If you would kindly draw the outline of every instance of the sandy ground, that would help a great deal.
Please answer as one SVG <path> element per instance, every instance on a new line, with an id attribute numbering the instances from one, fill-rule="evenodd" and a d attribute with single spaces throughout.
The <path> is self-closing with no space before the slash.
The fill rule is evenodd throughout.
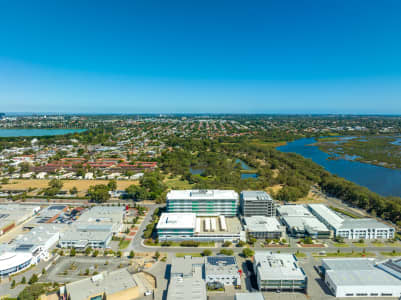
<path id="1" fill-rule="evenodd" d="M 9 184 L 0 185 L 2 190 L 26 190 L 30 188 L 38 189 L 33 192 L 33 195 L 41 189 L 48 187 L 49 180 L 45 179 L 17 179 L 15 180 L 11 180 Z M 106 180 L 62 180 L 63 184 L 62 190 L 67 190 L 68 192 L 71 188 L 76 187 L 79 191 L 78 195 L 81 196 L 85 195 L 89 187 L 93 185 L 106 184 L 110 181 Z M 129 186 L 133 184 L 137 185 L 140 182 L 137 180 L 118 180 L 117 183 L 117 190 L 125 190 Z"/>

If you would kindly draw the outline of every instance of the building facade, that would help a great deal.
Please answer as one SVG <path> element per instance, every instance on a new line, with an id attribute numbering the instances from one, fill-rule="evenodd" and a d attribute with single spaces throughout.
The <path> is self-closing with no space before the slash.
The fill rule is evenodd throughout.
<path id="1" fill-rule="evenodd" d="M 238 266 L 236 260 L 234 256 L 210 256 L 206 258 L 205 268 L 206 282 L 208 284 L 212 284 L 219 283 L 225 286 L 230 286 L 241 287 L 241 280 Z"/>
<path id="2" fill-rule="evenodd" d="M 276 209 L 274 201 L 270 195 L 263 191 L 243 191 L 240 195 L 240 206 L 241 212 L 243 216 L 263 216 L 272 217 L 276 215 Z"/>
<path id="3" fill-rule="evenodd" d="M 264 291 L 274 290 L 275 291 L 306 291 L 307 287 L 307 277 L 302 269 L 298 265 L 297 261 L 294 255 L 288 254 L 279 254 L 266 251 L 256 251 L 254 258 L 254 271 L 256 275 L 259 290 Z"/>
<path id="4" fill-rule="evenodd" d="M 238 193 L 232 190 L 172 190 L 167 195 L 167 212 L 172 213 L 195 213 L 199 216 L 217 216 L 221 215 L 226 216 L 236 216 L 237 214 L 239 198 Z"/>
<path id="5" fill-rule="evenodd" d="M 285 227 L 281 225 L 275 217 L 255 216 L 250 217 L 246 217 L 244 218 L 246 225 L 247 233 L 257 239 L 281 239 L 285 234 Z"/>
<path id="6" fill-rule="evenodd" d="M 346 217 L 342 217 L 326 206 L 322 204 L 310 204 L 308 206 L 311 212 L 323 223 L 334 232 L 335 236 L 341 237 L 347 239 L 387 239 L 394 238 L 395 233 L 395 229 L 374 219 L 368 218 L 354 219 Z"/>

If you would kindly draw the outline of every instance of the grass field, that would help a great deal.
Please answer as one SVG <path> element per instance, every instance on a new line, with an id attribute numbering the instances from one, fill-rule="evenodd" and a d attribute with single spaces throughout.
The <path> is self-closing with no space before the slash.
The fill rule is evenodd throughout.
<path id="1" fill-rule="evenodd" d="M 176 257 L 183 257 L 187 256 L 198 257 L 202 257 L 201 253 L 176 253 Z"/>
<path id="2" fill-rule="evenodd" d="M 346 247 L 349 247 L 349 245 L 345 243 L 334 243 L 332 244 L 336 247 L 344 247 L 342 248 Z"/>
<path id="3" fill-rule="evenodd" d="M 401 256 L 401 252 L 381 252 L 381 255 L 389 257 L 396 257 Z"/>
<path id="4" fill-rule="evenodd" d="M 163 182 L 166 184 L 169 189 L 190 189 L 192 185 L 187 182 L 189 181 L 184 180 L 184 181 L 179 177 L 168 178 L 170 177 L 168 176 L 167 175 Z"/>
<path id="5" fill-rule="evenodd" d="M 10 183 L 1 185 L 1 190 L 28 190 L 29 188 L 33 188 L 38 189 L 32 193 L 36 194 L 38 190 L 48 187 L 49 180 L 45 179 L 17 179 L 15 180 L 11 180 Z M 90 186 L 95 185 L 102 184 L 106 184 L 110 181 L 106 180 L 62 180 L 63 184 L 62 190 L 66 190 L 68 191 L 75 186 L 78 190 L 78 196 L 84 196 Z M 133 184 L 139 184 L 139 180 L 121 180 L 117 182 L 117 190 L 125 190 L 129 186 Z"/>
<path id="6" fill-rule="evenodd" d="M 339 252 L 341 253 L 335 252 L 332 252 L 322 255 L 318 253 L 314 253 L 311 255 L 316 256 L 335 257 L 374 257 L 375 255 L 374 253 L 370 252 Z"/>

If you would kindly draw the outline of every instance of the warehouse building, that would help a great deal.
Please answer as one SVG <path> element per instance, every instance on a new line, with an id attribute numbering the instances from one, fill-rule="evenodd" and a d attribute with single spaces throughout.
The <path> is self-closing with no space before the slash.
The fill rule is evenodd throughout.
<path id="1" fill-rule="evenodd" d="M 67 284 L 59 289 L 60 299 L 85 300 L 91 299 L 93 300 L 110 299 L 131 300 L 140 297 L 139 288 L 132 275 L 125 268 L 110 272 L 104 272 L 97 275 Z"/>
<path id="2" fill-rule="evenodd" d="M 206 257 L 205 270 L 206 281 L 207 285 L 212 284 L 212 285 L 218 283 L 224 286 L 233 286 L 237 287 L 237 288 L 241 286 L 241 281 L 239 269 L 236 260 L 234 256 L 210 256 Z"/>
<path id="3" fill-rule="evenodd" d="M 232 190 L 172 190 L 167 195 L 167 212 L 172 213 L 195 213 L 199 216 L 217 216 L 221 215 L 226 216 L 236 216 L 237 214 L 239 198 L 238 193 Z"/>
<path id="4" fill-rule="evenodd" d="M 65 248 L 74 248 L 82 250 L 88 247 L 95 248 L 99 248 L 103 249 L 108 247 L 113 235 L 122 231 L 124 227 L 125 207 L 96 206 L 84 212 L 75 223 L 70 226 L 69 230 L 60 235 L 59 246 Z"/>
<path id="5" fill-rule="evenodd" d="M 336 236 L 348 239 L 387 239 L 394 238 L 395 229 L 374 219 L 368 218 L 354 219 L 347 217 L 342 217 L 325 205 L 321 204 L 310 204 L 309 207 L 310 211 L 322 222 L 333 231 Z"/>
<path id="6" fill-rule="evenodd" d="M 34 228 L 43 224 L 48 224 L 52 223 L 65 212 L 68 210 L 68 206 L 64 205 L 51 205 L 41 210 L 40 212 L 36 213 L 35 217 L 27 223 L 23 225 L 25 230 L 29 230 Z"/>
<path id="7" fill-rule="evenodd" d="M 379 267 L 381 265 L 376 265 L 375 260 L 370 258 L 349 258 L 345 259 L 323 259 L 321 268 L 324 281 L 327 286 L 335 297 L 361 297 L 365 298 L 370 297 L 401 297 L 401 280 L 396 276 L 390 272 Z M 389 268 L 397 274 L 401 274 L 397 267 Z"/>
<path id="8" fill-rule="evenodd" d="M 282 226 L 275 217 L 255 216 L 250 217 L 245 217 L 244 220 L 246 224 L 246 229 L 249 235 L 253 236 L 254 238 L 261 239 L 279 239 L 285 236 L 285 226 Z"/>
<path id="9" fill-rule="evenodd" d="M 276 209 L 274 201 L 269 194 L 263 191 L 243 191 L 240 195 L 240 206 L 242 215 L 246 217 L 249 216 L 261 216 L 274 217 L 276 214 Z"/>
<path id="10" fill-rule="evenodd" d="M 17 226 L 30 218 L 40 211 L 40 206 L 33 205 L 7 204 L 0 204 L 0 235 L 4 234 L 16 226 Z"/>
<path id="11" fill-rule="evenodd" d="M 171 273 L 167 296 L 167 300 L 185 300 L 189 299 L 200 300 L 207 300 L 206 291 L 206 284 L 203 278 L 204 270 L 204 258 L 193 258 L 189 256 L 182 258 L 173 258 L 171 266 Z"/>
<path id="12" fill-rule="evenodd" d="M 256 251 L 254 257 L 254 271 L 256 275 L 259 290 L 264 291 L 272 290 L 277 291 L 306 291 L 307 287 L 307 277 L 302 268 L 300 268 L 294 255 L 288 254 L 281 254 L 264 251 Z"/>
<path id="13" fill-rule="evenodd" d="M 208 217 L 197 217 L 195 213 L 163 213 L 160 217 L 159 221 L 156 227 L 159 239 L 162 241 L 185 241 L 189 240 L 196 241 L 218 241 L 222 242 L 227 241 L 233 241 L 246 240 L 246 234 L 238 218 L 236 217 L 227 218 L 223 216 L 216 217 L 212 216 Z"/>
<path id="14" fill-rule="evenodd" d="M 330 238 L 331 234 L 330 230 L 309 211 L 305 206 L 301 205 L 282 205 L 277 210 L 280 216 L 281 221 L 287 228 L 287 233 L 292 236 L 297 237 L 302 237 L 309 236 L 313 238 L 317 238 L 321 239 Z"/>

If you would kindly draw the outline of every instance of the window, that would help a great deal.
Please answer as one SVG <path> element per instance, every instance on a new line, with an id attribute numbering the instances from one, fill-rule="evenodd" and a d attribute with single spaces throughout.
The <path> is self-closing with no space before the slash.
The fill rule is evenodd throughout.
<path id="1" fill-rule="evenodd" d="M 347 293 L 344 295 L 349 296 L 353 296 L 355 294 L 351 293 Z"/>

